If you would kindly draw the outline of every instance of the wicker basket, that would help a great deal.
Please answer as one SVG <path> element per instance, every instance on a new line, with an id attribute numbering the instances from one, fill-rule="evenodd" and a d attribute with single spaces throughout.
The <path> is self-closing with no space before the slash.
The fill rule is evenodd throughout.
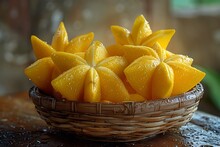
<path id="1" fill-rule="evenodd" d="M 94 140 L 105 141 L 124 142 L 140 140 L 164 132 L 169 129 L 174 127 L 178 127 L 188 122 L 196 110 L 204 90 L 202 85 L 200 83 L 190 91 L 180 95 L 166 99 L 161 99 L 152 101 L 136 102 L 126 102 L 114 104 L 112 103 L 90 103 L 70 101 L 62 99 L 56 99 L 50 96 L 44 94 L 36 87 L 32 87 L 29 92 L 29 94 L 33 101 L 39 114 L 47 123 L 49 125 L 64 131 L 72 132 L 82 137 Z"/>

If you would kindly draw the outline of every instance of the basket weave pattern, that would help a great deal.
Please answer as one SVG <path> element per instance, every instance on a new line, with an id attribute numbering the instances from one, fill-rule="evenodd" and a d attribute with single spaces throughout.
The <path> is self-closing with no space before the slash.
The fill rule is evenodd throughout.
<path id="1" fill-rule="evenodd" d="M 36 87 L 32 87 L 29 92 L 29 94 L 32 99 L 39 114 L 49 125 L 64 131 L 72 132 L 76 134 L 93 140 L 106 141 L 134 141 L 139 140 L 164 132 L 169 129 L 174 127 L 178 127 L 190 121 L 193 114 L 197 109 L 199 102 L 202 97 L 204 90 L 201 84 L 199 84 L 190 91 L 180 95 L 166 99 L 161 99 L 152 101 L 136 102 L 126 102 L 114 104 L 112 103 L 92 103 L 69 101 L 62 99 L 56 99 L 50 96 L 44 94 Z"/>

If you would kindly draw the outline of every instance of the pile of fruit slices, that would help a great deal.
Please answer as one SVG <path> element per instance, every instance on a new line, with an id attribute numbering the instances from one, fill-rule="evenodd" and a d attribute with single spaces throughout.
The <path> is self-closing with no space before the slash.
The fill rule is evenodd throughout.
<path id="1" fill-rule="evenodd" d="M 186 92 L 192 88 L 204 78 L 205 73 L 191 66 L 194 59 L 185 56 L 172 53 L 166 50 L 167 46 L 176 30 L 161 30 L 153 32 L 143 15 L 139 15 L 136 19 L 133 25 L 132 32 L 123 27 L 117 26 L 112 26 L 111 29 L 115 39 L 116 43 L 106 48 L 100 41 L 93 41 L 94 33 L 90 33 L 76 37 L 69 41 L 67 32 L 62 21 L 53 37 L 51 45 L 46 43 L 35 36 L 30 37 L 32 44 L 34 53 L 37 59 L 34 63 L 25 69 L 25 73 L 30 80 L 40 89 L 47 94 L 52 95 L 58 98 L 64 98 L 71 101 L 98 102 L 112 102 L 114 103 L 128 101 L 142 101 L 162 98 L 166 98 Z"/>

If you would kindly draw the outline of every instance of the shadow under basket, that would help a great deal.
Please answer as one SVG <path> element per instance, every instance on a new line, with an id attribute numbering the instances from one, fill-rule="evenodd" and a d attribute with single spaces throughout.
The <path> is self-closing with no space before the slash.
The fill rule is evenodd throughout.
<path id="1" fill-rule="evenodd" d="M 49 96 L 43 93 L 36 87 L 32 87 L 29 92 L 29 95 L 35 105 L 37 111 L 40 115 L 47 123 L 49 125 L 61 130 L 73 133 L 83 138 L 99 141 L 120 142 L 124 142 L 135 141 L 147 138 L 166 131 L 171 128 L 179 127 L 191 120 L 193 114 L 197 109 L 199 102 L 203 95 L 204 90 L 202 84 L 198 84 L 191 90 L 183 94 L 165 99 L 152 100 L 141 102 L 106 103 L 93 103 L 70 101 L 63 99 L 57 99 L 51 96 Z"/>

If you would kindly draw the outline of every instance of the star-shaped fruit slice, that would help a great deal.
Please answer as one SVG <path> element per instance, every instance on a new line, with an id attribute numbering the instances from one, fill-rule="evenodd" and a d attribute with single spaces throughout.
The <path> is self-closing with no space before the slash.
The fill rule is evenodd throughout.
<path id="1" fill-rule="evenodd" d="M 58 92 L 65 98 L 72 101 L 78 101 L 95 102 L 106 101 L 117 102 L 128 101 L 129 95 L 123 83 L 119 77 L 122 76 L 124 70 L 127 65 L 126 60 L 122 57 L 118 56 L 108 57 L 108 53 L 102 43 L 95 41 L 88 49 L 85 53 L 85 59 L 75 55 L 67 53 L 61 53 L 57 52 L 52 55 L 52 59 L 59 69 L 65 72 L 52 81 L 52 85 L 54 89 Z"/>
<path id="2" fill-rule="evenodd" d="M 53 37 L 51 45 L 48 44 L 37 37 L 33 35 L 31 38 L 32 47 L 35 55 L 37 59 L 37 61 L 29 67 L 25 69 L 25 73 L 33 83 L 43 91 L 49 94 L 53 93 L 52 92 L 51 80 L 52 80 L 58 76 L 61 72 L 54 64 L 52 60 L 50 59 L 51 55 L 55 53 L 55 52 L 59 52 L 61 53 L 65 51 L 73 53 L 75 53 L 75 56 L 79 56 L 84 57 L 84 53 L 81 51 L 85 51 L 91 43 L 94 37 L 94 33 L 90 33 L 73 38 L 69 43 L 68 40 L 68 36 L 64 25 L 62 21 Z M 62 71 L 64 70 L 63 68 Z"/>
<path id="3" fill-rule="evenodd" d="M 50 85 L 52 75 L 54 68 L 54 64 L 50 57 L 47 57 L 40 59 L 35 62 L 26 68 L 24 72 L 29 78 L 38 88 L 42 90 L 46 93 L 48 94 L 52 93 L 52 88 L 51 83 Z"/>
<path id="4" fill-rule="evenodd" d="M 95 33 L 91 32 L 90 33 L 82 35 L 79 36 L 72 39 L 69 43 L 64 50 L 65 52 L 72 53 L 85 52 L 91 44 L 94 38 L 94 34 Z"/>
<path id="5" fill-rule="evenodd" d="M 63 23 L 61 22 L 56 32 L 53 37 L 52 44 L 50 45 L 45 42 L 41 40 L 37 37 L 33 35 L 31 38 L 32 47 L 35 55 L 37 59 L 34 63 L 25 69 L 25 73 L 33 83 L 43 91 L 48 94 L 49 94 L 53 93 L 53 89 L 51 85 L 51 80 L 56 77 L 60 74 L 60 72 L 55 66 L 51 58 L 49 57 L 55 52 L 61 50 L 68 44 L 68 37 Z"/>
<path id="6" fill-rule="evenodd" d="M 52 53 L 54 53 L 56 51 L 63 51 L 66 46 L 67 46 L 68 42 L 68 36 L 63 22 L 61 22 L 57 29 L 57 30 L 53 37 L 51 45 L 48 44 L 37 37 L 33 35 L 31 37 L 31 41 L 33 50 L 35 55 L 37 59 L 40 59 L 44 57 L 50 57 Z"/>
<path id="7" fill-rule="evenodd" d="M 51 45 L 56 51 L 64 51 L 64 50 L 68 44 L 69 43 L 68 39 L 68 35 L 67 33 L 63 22 L 61 22 L 53 37 Z"/>
<path id="8" fill-rule="evenodd" d="M 126 45 L 143 46 L 151 47 L 157 42 L 161 44 L 162 48 L 166 49 L 167 46 L 175 32 L 175 30 L 171 29 L 165 30 L 161 30 L 154 32 L 153 33 L 148 23 L 142 14 L 135 19 L 131 32 L 127 29 L 123 27 L 119 26 L 112 26 L 111 29 L 112 32 L 116 42 L 116 44 L 109 46 L 107 49 L 111 55 L 123 55 L 124 52 L 126 52 L 126 50 L 123 50 L 120 46 Z"/>
<path id="9" fill-rule="evenodd" d="M 172 95 L 175 95 L 183 93 L 191 89 L 205 77 L 205 73 L 191 66 L 192 62 L 192 59 L 186 56 L 180 55 L 171 55 L 167 57 L 165 50 L 161 47 L 159 43 L 155 43 L 153 47 L 154 55 L 157 54 L 157 56 L 151 56 L 147 55 L 139 57 L 126 68 L 124 72 L 128 81 L 132 87 L 134 89 L 142 96 L 148 99 L 164 98 L 168 98 Z"/>

